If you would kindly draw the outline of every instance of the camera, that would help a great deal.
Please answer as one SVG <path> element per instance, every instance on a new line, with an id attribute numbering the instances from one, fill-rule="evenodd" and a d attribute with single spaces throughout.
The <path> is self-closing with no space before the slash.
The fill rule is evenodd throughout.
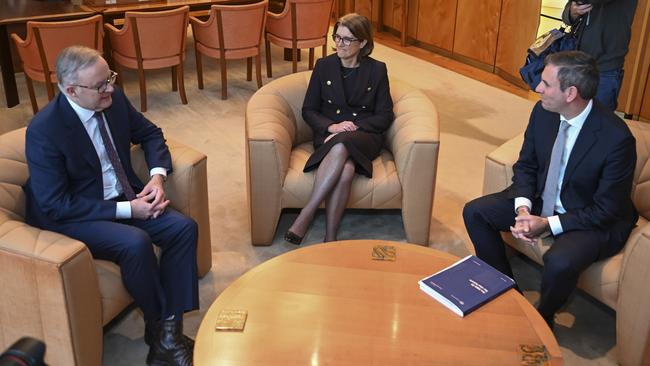
<path id="1" fill-rule="evenodd" d="M 43 342 L 33 338 L 27 337 L 23 337 L 10 346 L 7 350 L 0 355 L 0 366 L 47 366 L 44 361 L 45 351 L 46 347 Z"/>

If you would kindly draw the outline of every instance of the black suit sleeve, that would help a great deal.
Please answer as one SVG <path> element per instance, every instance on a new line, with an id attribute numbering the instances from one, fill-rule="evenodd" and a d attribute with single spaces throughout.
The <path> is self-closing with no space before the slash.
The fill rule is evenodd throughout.
<path id="1" fill-rule="evenodd" d="M 538 163 L 537 152 L 535 145 L 535 139 L 536 121 L 540 118 L 535 118 L 539 113 L 540 104 L 536 105 L 531 114 L 527 128 L 525 132 L 522 147 L 517 161 L 513 166 L 513 184 L 507 189 L 509 198 L 524 197 L 532 201 L 534 200 L 537 183 L 537 175 L 540 168 Z"/>
<path id="2" fill-rule="evenodd" d="M 117 98 L 121 98 L 119 105 L 125 107 L 128 115 L 129 126 L 130 142 L 135 145 L 141 145 L 149 169 L 156 167 L 161 167 L 166 169 L 169 174 L 172 170 L 171 156 L 165 141 L 163 133 L 161 129 L 150 121 L 141 113 L 136 110 L 128 100 L 123 92 L 114 94 L 114 102 L 117 106 Z M 130 157 L 130 152 L 126 156 Z"/>
<path id="3" fill-rule="evenodd" d="M 28 128 L 26 135 L 26 157 L 29 169 L 31 187 L 37 204 L 43 213 L 53 220 L 59 222 L 66 222 L 101 220 L 110 220 L 115 219 L 116 207 L 116 202 L 90 198 L 78 195 L 73 195 L 70 188 L 71 184 L 66 168 L 65 156 L 59 151 L 56 144 L 51 141 L 46 129 Z"/>
<path id="4" fill-rule="evenodd" d="M 303 118 L 305 121 L 312 129 L 316 135 L 325 136 L 328 134 L 328 127 L 335 122 L 328 118 L 323 114 L 321 112 L 321 75 L 323 67 L 323 64 L 320 58 L 316 63 L 310 79 L 303 104 L 302 113 Z"/>
<path id="5" fill-rule="evenodd" d="M 389 128 L 394 119 L 393 106 L 386 67 L 383 63 L 376 62 L 375 72 L 379 75 L 378 82 L 376 87 L 377 89 L 374 102 L 374 113 L 367 117 L 354 121 L 360 130 L 373 133 L 382 133 Z"/>
<path id="6" fill-rule="evenodd" d="M 597 188 L 594 194 L 592 203 L 580 209 L 570 210 L 559 216 L 564 232 L 575 230 L 583 230 L 596 228 L 603 229 L 608 229 L 614 222 L 627 219 L 626 214 L 632 209 L 625 204 L 630 202 L 631 191 L 636 163 L 636 143 L 633 135 L 627 135 L 608 154 L 599 178 Z"/>

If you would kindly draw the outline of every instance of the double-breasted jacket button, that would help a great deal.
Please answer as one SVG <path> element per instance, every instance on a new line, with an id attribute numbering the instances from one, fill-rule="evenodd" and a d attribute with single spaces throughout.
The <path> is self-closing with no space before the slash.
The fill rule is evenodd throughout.
<path id="1" fill-rule="evenodd" d="M 331 85 L 331 81 L 329 80 L 327 80 L 326 83 L 328 86 Z"/>
<path id="2" fill-rule="evenodd" d="M 336 112 L 336 114 L 340 114 L 341 110 L 340 112 L 340 109 L 337 109 Z"/>
<path id="3" fill-rule="evenodd" d="M 371 91 L 372 89 L 372 87 L 370 86 L 368 86 L 367 91 Z"/>
<path id="4" fill-rule="evenodd" d="M 357 115 L 357 113 L 355 112 L 351 114 L 356 117 Z"/>
<path id="5" fill-rule="evenodd" d="M 365 109 L 366 108 L 365 104 L 363 107 L 362 105 L 362 109 Z"/>
<path id="6" fill-rule="evenodd" d="M 328 99 L 328 101 L 326 101 L 330 104 L 332 104 L 332 101 Z"/>

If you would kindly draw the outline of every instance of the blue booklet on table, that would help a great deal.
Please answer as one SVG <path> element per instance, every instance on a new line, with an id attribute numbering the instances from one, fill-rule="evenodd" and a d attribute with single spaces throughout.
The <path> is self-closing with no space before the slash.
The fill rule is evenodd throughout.
<path id="1" fill-rule="evenodd" d="M 452 265 L 430 276 L 419 281 L 420 289 L 462 317 L 511 288 L 515 286 L 515 280 L 503 274 L 477 257 L 470 255 L 458 261 Z"/>

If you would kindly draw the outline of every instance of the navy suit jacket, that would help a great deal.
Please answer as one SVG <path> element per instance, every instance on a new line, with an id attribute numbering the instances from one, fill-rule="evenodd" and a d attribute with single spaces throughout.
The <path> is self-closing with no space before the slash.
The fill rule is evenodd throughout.
<path id="1" fill-rule="evenodd" d="M 103 199 L 103 184 L 101 166 L 95 149 L 85 128 L 63 93 L 59 93 L 57 97 L 53 100 L 34 117 L 27 128 L 25 150 L 30 176 L 24 188 L 27 202 L 26 222 L 37 227 L 56 231 L 57 225 L 75 222 L 103 220 L 114 220 L 116 213 L 116 202 Z M 171 157 L 161 130 L 134 109 L 122 91 L 116 87 L 112 97 L 112 105 L 103 111 L 119 156 L 127 176 L 136 193 L 145 187 L 132 169 L 130 151 L 131 144 L 140 144 L 144 152 L 149 167 L 162 167 L 171 172 Z"/>
<path id="2" fill-rule="evenodd" d="M 564 231 L 601 229 L 610 231 L 614 236 L 613 241 L 625 240 L 638 217 L 631 198 L 632 183 L 636 164 L 636 151 L 635 140 L 626 124 L 618 117 L 594 99 L 593 107 L 580 132 L 569 157 L 561 186 L 560 198 L 567 213 L 558 215 Z M 559 114 L 546 111 L 539 101 L 532 111 L 519 158 L 513 168 L 513 184 L 506 190 L 509 198 L 525 197 L 534 202 L 541 202 L 541 196 L 544 188 L 553 145 L 559 129 L 560 119 Z"/>

